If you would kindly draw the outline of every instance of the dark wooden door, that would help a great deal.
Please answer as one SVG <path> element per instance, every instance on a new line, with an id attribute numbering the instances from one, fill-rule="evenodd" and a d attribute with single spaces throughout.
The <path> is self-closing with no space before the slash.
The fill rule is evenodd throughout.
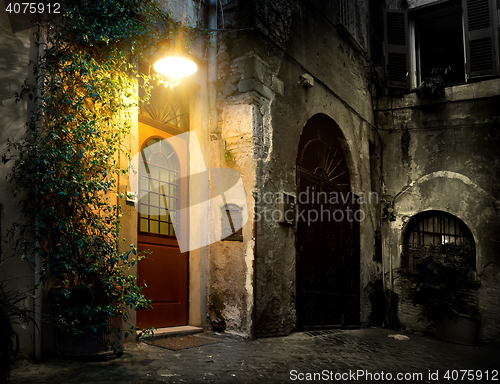
<path id="1" fill-rule="evenodd" d="M 153 308 L 137 312 L 137 324 L 139 328 L 179 326 L 188 324 L 188 252 L 181 253 L 175 231 L 176 225 L 178 229 L 187 231 L 187 217 L 181 217 L 181 207 L 186 207 L 187 189 L 186 181 L 187 165 L 185 159 L 187 145 L 178 140 L 176 148 L 162 140 L 172 135 L 150 126 L 140 124 L 140 135 L 145 138 L 141 151 L 141 157 L 146 167 L 141 168 L 139 185 L 140 193 L 138 227 L 138 251 L 150 250 L 148 256 L 138 263 L 138 271 L 139 283 L 143 285 L 143 292 L 146 298 L 151 299 Z M 179 181 L 179 176 L 184 178 Z"/>
<path id="2" fill-rule="evenodd" d="M 305 126 L 299 145 L 299 155 L 297 161 L 297 200 L 299 212 L 296 239 L 297 300 L 296 309 L 299 329 L 359 326 L 360 298 L 360 252 L 359 247 L 360 225 L 359 220 L 365 217 L 360 213 L 356 195 L 351 192 L 349 171 L 343 145 L 345 141 L 339 127 L 330 117 L 320 114 L 312 117 Z"/>
<path id="3" fill-rule="evenodd" d="M 299 192 L 308 193 L 311 198 L 306 204 L 299 204 L 299 212 L 304 212 L 297 224 L 297 306 L 298 324 L 300 329 L 333 327 L 338 326 L 359 326 L 359 293 L 360 275 L 359 252 L 359 222 L 353 219 L 353 213 L 359 208 L 356 200 L 337 188 L 305 170 L 298 168 Z M 339 202 L 333 202 L 337 192 L 339 197 Z M 312 221 L 307 218 L 315 218 L 318 213 L 319 219 Z M 329 196 L 328 201 L 322 200 L 322 196 Z M 312 194 L 316 195 L 313 202 Z M 344 203 L 343 198 L 349 200 Z"/>

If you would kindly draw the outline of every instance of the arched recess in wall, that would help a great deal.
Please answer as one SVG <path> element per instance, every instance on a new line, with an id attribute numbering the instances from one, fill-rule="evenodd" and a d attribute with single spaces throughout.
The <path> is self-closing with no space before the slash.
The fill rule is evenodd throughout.
<path id="1" fill-rule="evenodd" d="M 345 138 L 341 130 L 334 120 L 322 113 L 310 118 L 304 128 L 299 144 L 297 162 L 297 198 L 299 214 L 296 239 L 296 264 L 297 320 L 299 329 L 359 326 L 360 304 L 360 282 L 359 217 L 354 216 L 359 211 L 355 195 L 351 193 L 351 174 L 346 157 L 347 148 Z"/>
<path id="2" fill-rule="evenodd" d="M 474 180 L 463 174 L 449 171 L 437 171 L 425 175 L 414 181 L 411 186 L 406 187 L 394 197 L 394 211 L 403 217 L 408 224 L 410 218 L 414 216 L 416 212 L 435 210 L 447 212 L 456 216 L 467 225 L 473 236 L 476 252 L 476 268 L 478 275 L 483 275 L 484 267 L 490 263 L 498 263 L 497 241 L 500 228 L 498 221 L 498 209 L 500 201 L 474 182 Z M 399 233 L 398 243 L 402 254 L 404 251 L 403 229 Z"/>
<path id="3" fill-rule="evenodd" d="M 461 248 L 467 255 L 467 261 L 469 266 L 474 269 L 476 268 L 476 248 L 474 238 L 472 233 L 468 227 L 462 220 L 451 214 L 443 211 L 433 210 L 429 210 L 418 214 L 412 217 L 405 228 L 403 234 L 404 250 L 402 262 L 402 267 L 411 270 L 415 269 L 414 255 L 423 246 L 438 246 L 452 244 Z"/>

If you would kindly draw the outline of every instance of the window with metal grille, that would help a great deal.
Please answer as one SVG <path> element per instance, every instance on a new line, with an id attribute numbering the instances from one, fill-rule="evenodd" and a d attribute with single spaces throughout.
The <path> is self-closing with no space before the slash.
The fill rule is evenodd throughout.
<path id="1" fill-rule="evenodd" d="M 338 0 L 338 16 L 339 22 L 343 24 L 347 30 L 350 30 L 351 26 L 351 19 L 350 6 L 350 1 L 346 0 Z"/>
<path id="2" fill-rule="evenodd" d="M 405 251 L 403 257 L 403 267 L 411 270 L 415 269 L 415 265 L 412 252 L 416 252 L 419 247 L 423 246 L 453 244 L 461 246 L 466 250 L 468 255 L 467 259 L 470 267 L 475 269 L 476 263 L 475 243 L 471 232 L 464 222 L 456 217 L 448 213 L 440 211 L 428 211 L 416 215 L 410 221 L 404 235 L 404 241 Z"/>
<path id="3" fill-rule="evenodd" d="M 141 197 L 139 210 L 140 214 L 139 219 L 139 232 L 168 236 L 175 236 L 175 231 L 174 229 L 178 219 L 179 203 L 179 185 L 178 181 L 179 167 L 179 162 L 176 154 L 172 147 L 167 143 L 158 138 L 153 138 L 147 142 L 141 152 L 142 158 L 146 172 L 140 175 L 140 195 Z"/>
<path id="4" fill-rule="evenodd" d="M 360 34 L 359 28 L 356 27 L 356 18 L 360 16 L 357 14 L 359 11 L 358 7 L 354 1 L 350 0 L 335 0 L 332 2 L 334 13 L 334 17 L 333 22 L 337 30 L 356 51 L 365 53 L 366 49 L 360 42 L 362 40 L 357 40 L 361 37 Z"/>

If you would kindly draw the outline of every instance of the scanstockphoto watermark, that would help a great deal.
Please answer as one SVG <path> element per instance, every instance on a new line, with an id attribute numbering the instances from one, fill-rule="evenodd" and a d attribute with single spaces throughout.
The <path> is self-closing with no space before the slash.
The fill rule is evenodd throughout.
<path id="1" fill-rule="evenodd" d="M 266 192 L 260 196 L 257 189 L 252 190 L 255 199 L 254 214 L 254 221 L 270 221 L 291 223 L 296 221 L 299 222 L 307 222 L 307 225 L 317 222 L 354 222 L 352 221 L 363 222 L 366 218 L 366 207 L 370 204 L 377 204 L 379 201 L 379 195 L 375 192 L 358 192 L 358 193 L 339 191 L 318 191 L 313 187 L 307 187 L 305 191 L 301 191 L 297 195 L 280 192 Z"/>

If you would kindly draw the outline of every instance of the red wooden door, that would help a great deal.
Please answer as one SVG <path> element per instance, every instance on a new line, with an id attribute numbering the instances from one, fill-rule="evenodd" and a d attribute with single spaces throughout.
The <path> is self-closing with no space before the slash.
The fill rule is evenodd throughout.
<path id="1" fill-rule="evenodd" d="M 187 190 L 186 178 L 187 172 L 187 164 L 186 160 L 187 143 L 177 140 L 175 148 L 164 140 L 172 135 L 157 128 L 139 123 L 140 139 L 144 138 L 140 156 L 146 165 L 141 169 L 139 186 L 140 192 L 138 227 L 138 251 L 150 250 L 150 254 L 138 264 L 139 283 L 143 284 L 143 292 L 146 298 L 152 300 L 153 309 L 137 311 L 137 324 L 139 328 L 179 326 L 188 324 L 188 252 L 181 253 L 175 231 L 175 226 L 180 223 L 180 230 L 187 230 L 187 217 L 180 217 L 180 208 L 186 206 Z"/>

